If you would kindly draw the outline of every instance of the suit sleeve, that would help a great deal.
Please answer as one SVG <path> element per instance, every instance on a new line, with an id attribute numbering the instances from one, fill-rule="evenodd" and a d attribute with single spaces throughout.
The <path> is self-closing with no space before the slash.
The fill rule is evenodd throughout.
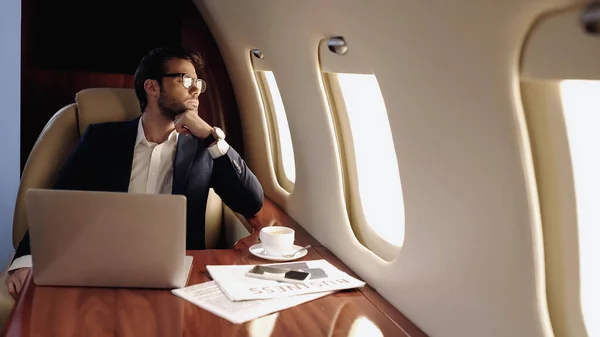
<path id="1" fill-rule="evenodd" d="M 231 146 L 225 155 L 213 160 L 213 167 L 211 181 L 211 185 L 227 206 L 233 210 L 247 217 L 253 216 L 260 211 L 264 202 L 264 192 L 260 183 L 256 177 L 247 166 L 245 162 Z"/>
<path id="2" fill-rule="evenodd" d="M 60 171 L 56 183 L 55 181 L 54 189 L 70 190 L 77 190 L 86 189 L 85 178 L 89 173 L 91 153 L 90 138 L 91 130 L 91 126 L 87 127 L 75 151 L 71 154 L 66 163 Z M 28 230 L 25 233 L 23 238 L 17 247 L 13 261 L 22 256 L 30 255 L 30 242 Z"/>

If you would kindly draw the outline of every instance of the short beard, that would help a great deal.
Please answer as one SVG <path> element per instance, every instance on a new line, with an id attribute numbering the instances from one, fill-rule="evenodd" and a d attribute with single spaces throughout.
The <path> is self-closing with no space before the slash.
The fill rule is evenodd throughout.
<path id="1" fill-rule="evenodd" d="M 166 118 L 167 120 L 174 121 L 176 116 L 188 110 L 182 103 L 172 102 L 171 98 L 163 91 L 161 89 L 161 95 L 158 99 L 158 104 L 159 110 L 162 116 Z"/>

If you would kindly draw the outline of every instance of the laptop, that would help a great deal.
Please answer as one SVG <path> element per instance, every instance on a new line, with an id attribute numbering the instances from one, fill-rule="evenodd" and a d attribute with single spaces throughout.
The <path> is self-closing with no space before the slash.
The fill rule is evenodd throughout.
<path id="1" fill-rule="evenodd" d="M 186 197 L 181 195 L 167 195 L 135 194 L 115 192 L 75 191 L 43 189 L 29 189 L 25 195 L 32 259 L 33 283 L 42 286 L 120 287 L 135 288 L 180 288 L 186 285 L 193 258 L 186 255 Z"/>

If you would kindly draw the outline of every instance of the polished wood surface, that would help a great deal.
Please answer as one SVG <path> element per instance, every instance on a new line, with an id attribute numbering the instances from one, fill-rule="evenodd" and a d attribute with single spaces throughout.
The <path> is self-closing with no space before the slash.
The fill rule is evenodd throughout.
<path id="1" fill-rule="evenodd" d="M 391 319 L 394 314 L 385 313 L 378 305 L 361 290 L 354 289 L 340 292 L 242 324 L 233 324 L 217 316 L 173 295 L 167 290 L 54 287 L 37 287 L 28 276 L 25 288 L 17 302 L 4 332 L 5 337 L 54 336 L 58 337 L 117 336 L 121 337 L 136 336 L 152 337 L 157 336 L 341 336 L 425 336 L 420 331 L 407 329 Z M 232 250 L 188 251 L 195 258 L 188 284 L 202 283 L 211 280 L 205 265 L 218 264 L 250 264 L 269 263 L 250 254 Z M 299 261 L 323 259 L 324 249 L 310 249 L 308 254 Z M 341 268 L 347 269 L 330 253 L 326 252 L 327 258 Z"/>
<path id="2" fill-rule="evenodd" d="M 239 221 L 243 224 L 250 234 L 248 237 L 242 239 L 235 244 L 234 249 L 241 252 L 246 251 L 253 245 L 259 242 L 258 235 L 262 228 L 270 226 L 282 226 L 291 228 L 295 230 L 295 244 L 302 246 L 310 245 L 313 247 L 319 247 L 323 246 L 301 226 L 296 222 L 280 208 L 269 198 L 265 196 L 264 205 L 255 217 L 247 218 L 236 212 Z"/>
<path id="3" fill-rule="evenodd" d="M 365 287 L 358 289 L 362 294 L 385 315 L 409 336 L 414 337 L 425 337 L 426 335 L 404 315 L 383 298 L 380 294 L 367 284 Z M 341 270 L 356 278 L 360 279 L 360 277 L 344 264 L 332 253 L 326 247 L 317 247 L 316 249 L 319 254 L 330 263 Z"/>

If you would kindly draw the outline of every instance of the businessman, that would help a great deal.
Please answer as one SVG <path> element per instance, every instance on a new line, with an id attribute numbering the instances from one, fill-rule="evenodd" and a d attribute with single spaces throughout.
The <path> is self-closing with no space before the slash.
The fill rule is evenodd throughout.
<path id="1" fill-rule="evenodd" d="M 182 48 L 161 47 L 151 51 L 143 57 L 134 75 L 135 90 L 143 115 L 131 121 L 93 124 L 84 131 L 78 146 L 62 169 L 55 184 L 56 189 L 105 191 L 156 194 L 181 194 L 187 197 L 187 249 L 204 249 L 205 217 L 208 194 L 211 187 L 231 209 L 246 216 L 253 216 L 262 208 L 264 196 L 262 187 L 239 154 L 224 141 L 225 135 L 222 130 L 206 123 L 198 114 L 198 96 L 206 90 L 207 83 L 199 77 L 199 70 L 202 66 L 200 55 Z M 9 269 L 7 284 L 9 292 L 15 297 L 21 290 L 31 265 L 31 260 L 28 231 L 16 249 L 15 257 Z"/>

